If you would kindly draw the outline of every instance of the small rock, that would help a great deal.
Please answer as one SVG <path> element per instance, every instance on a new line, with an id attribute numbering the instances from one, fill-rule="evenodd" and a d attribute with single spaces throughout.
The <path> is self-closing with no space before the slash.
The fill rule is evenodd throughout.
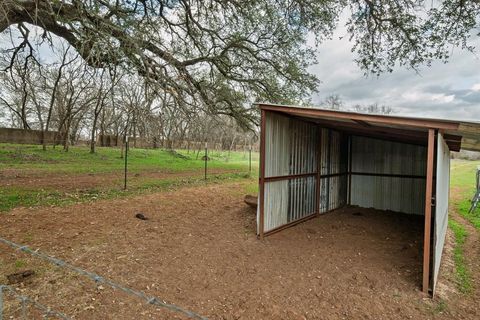
<path id="1" fill-rule="evenodd" d="M 145 215 L 141 213 L 138 213 L 134 216 L 138 219 L 143 220 L 148 220 L 148 219 Z"/>

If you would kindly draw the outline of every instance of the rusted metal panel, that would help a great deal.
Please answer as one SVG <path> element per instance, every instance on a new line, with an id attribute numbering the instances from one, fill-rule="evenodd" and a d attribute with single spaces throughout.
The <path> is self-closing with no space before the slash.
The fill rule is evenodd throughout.
<path id="1" fill-rule="evenodd" d="M 352 173 L 351 182 L 351 204 L 367 208 L 371 207 L 382 210 L 389 210 L 412 214 L 424 214 L 425 200 L 426 150 L 424 146 L 402 143 L 357 136 L 352 136 L 351 141 L 351 158 Z"/>
<path id="2" fill-rule="evenodd" d="M 446 234 L 448 222 L 449 193 L 450 175 L 450 150 L 441 133 L 439 133 L 437 139 L 437 159 L 436 174 L 435 211 L 433 261 L 433 295 L 435 292 L 436 284 L 440 267 Z"/>

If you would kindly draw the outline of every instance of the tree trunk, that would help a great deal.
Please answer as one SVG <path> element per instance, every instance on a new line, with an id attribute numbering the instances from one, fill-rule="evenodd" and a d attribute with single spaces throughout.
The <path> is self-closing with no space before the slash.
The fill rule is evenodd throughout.
<path id="1" fill-rule="evenodd" d="M 65 133 L 63 147 L 64 147 L 64 151 L 67 152 L 69 151 L 69 136 L 71 121 L 72 120 L 68 119 L 65 128 Z"/>
<path id="2" fill-rule="evenodd" d="M 96 149 L 95 148 L 96 140 L 95 142 L 96 137 L 95 137 L 97 121 L 98 119 L 98 113 L 95 113 L 93 122 L 92 126 L 91 135 L 90 148 L 90 152 L 91 154 L 95 153 Z"/>

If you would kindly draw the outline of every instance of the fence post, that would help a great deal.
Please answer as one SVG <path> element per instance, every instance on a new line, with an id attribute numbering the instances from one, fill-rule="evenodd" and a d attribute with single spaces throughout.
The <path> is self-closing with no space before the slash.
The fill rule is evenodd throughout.
<path id="1" fill-rule="evenodd" d="M 205 155 L 204 159 L 205 157 L 204 168 L 204 179 L 207 180 L 207 169 L 208 153 L 208 142 L 205 142 Z"/>
<path id="2" fill-rule="evenodd" d="M 124 190 L 128 189 L 127 188 L 127 167 L 128 159 L 127 161 L 128 155 L 128 135 L 126 135 L 125 140 L 125 155 L 124 160 L 125 158 L 124 175 Z"/>
<path id="3" fill-rule="evenodd" d="M 251 176 L 252 167 L 251 162 L 252 148 L 250 144 L 249 149 L 249 173 Z"/>
<path id="4" fill-rule="evenodd" d="M 22 319 L 28 320 L 27 319 L 27 306 L 26 304 L 27 302 L 25 297 L 21 297 L 21 303 Z"/>
<path id="5" fill-rule="evenodd" d="M 477 165 L 476 180 L 476 189 L 479 190 L 480 190 L 480 164 L 478 167 Z"/>
<path id="6" fill-rule="evenodd" d="M 3 287 L 4 286 L 0 285 L 0 320 L 3 320 Z"/>

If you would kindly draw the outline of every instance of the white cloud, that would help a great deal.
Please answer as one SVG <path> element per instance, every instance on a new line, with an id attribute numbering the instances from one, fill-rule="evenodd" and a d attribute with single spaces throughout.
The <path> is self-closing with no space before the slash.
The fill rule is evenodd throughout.
<path id="1" fill-rule="evenodd" d="M 452 102 L 455 98 L 455 95 L 447 95 L 442 93 L 438 94 L 419 91 L 414 91 L 412 92 L 407 92 L 401 95 L 401 99 L 402 98 L 407 102 L 431 102 L 448 103 Z"/>
<path id="2" fill-rule="evenodd" d="M 391 106 L 400 114 L 456 119 L 480 120 L 480 59 L 470 52 L 458 50 L 454 51 L 449 63 L 434 62 L 431 67 L 424 67 L 419 73 L 403 68 L 399 68 L 392 73 L 382 75 L 378 78 L 374 76 L 365 77 L 363 73 L 354 62 L 355 55 L 351 51 L 352 44 L 348 42 L 348 37 L 338 38 L 345 35 L 345 31 L 341 27 L 332 40 L 326 42 L 319 46 L 318 56 L 318 64 L 309 68 L 322 82 L 318 87 L 318 93 L 311 97 L 315 105 L 320 105 L 324 98 L 332 93 L 339 94 L 347 105 L 377 103 Z M 480 37 L 474 38 L 476 48 L 480 48 Z"/>

